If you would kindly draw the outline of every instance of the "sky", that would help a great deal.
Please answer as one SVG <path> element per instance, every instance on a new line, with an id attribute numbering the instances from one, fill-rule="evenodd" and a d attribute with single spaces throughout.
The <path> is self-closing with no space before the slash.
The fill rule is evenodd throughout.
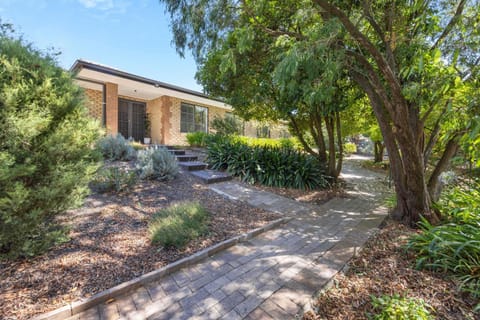
<path id="1" fill-rule="evenodd" d="M 184 59 L 176 53 L 172 40 L 172 34 L 169 27 L 169 15 L 165 13 L 164 7 L 159 0 L 0 0 L 0 18 L 3 23 L 12 23 L 16 31 L 39 49 L 54 48 L 62 54 L 57 58 L 61 67 L 69 69 L 78 58 L 83 59 L 113 67 L 130 73 L 194 90 L 202 91 L 202 87 L 194 79 L 196 68 L 195 62 L 189 52 Z"/>

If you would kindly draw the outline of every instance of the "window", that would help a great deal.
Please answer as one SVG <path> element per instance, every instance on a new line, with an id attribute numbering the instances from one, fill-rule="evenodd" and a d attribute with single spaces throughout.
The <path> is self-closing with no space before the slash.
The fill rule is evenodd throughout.
<path id="1" fill-rule="evenodd" d="M 181 108 L 180 131 L 183 132 L 190 132 L 201 131 L 206 132 L 207 130 L 208 108 L 194 105 L 186 103 L 182 103 Z"/>

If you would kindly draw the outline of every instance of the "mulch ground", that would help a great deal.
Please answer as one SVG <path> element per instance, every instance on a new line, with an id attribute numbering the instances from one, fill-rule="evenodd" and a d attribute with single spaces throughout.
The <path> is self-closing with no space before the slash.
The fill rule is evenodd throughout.
<path id="1" fill-rule="evenodd" d="M 146 273 L 219 242 L 261 226 L 280 217 L 271 213 L 240 202 L 228 200 L 210 190 L 189 175 L 181 173 L 175 180 L 167 182 L 139 182 L 129 193 L 115 194 L 92 194 L 82 208 L 69 212 L 61 218 L 63 223 L 71 226 L 70 236 L 71 240 L 41 256 L 32 259 L 12 261 L 0 261 L 0 319 L 28 319 L 35 315 L 53 310 L 75 300 L 92 295 Z M 148 236 L 147 227 L 149 219 L 153 213 L 176 201 L 194 200 L 200 202 L 211 214 L 208 234 L 191 242 L 183 249 L 166 248 L 151 246 Z"/>
<path id="2" fill-rule="evenodd" d="M 389 221 L 385 227 L 373 238 L 367 242 L 366 247 L 349 263 L 349 267 L 345 273 L 339 273 L 334 279 L 333 286 L 320 296 L 316 302 L 316 312 L 304 314 L 304 320 L 335 319 L 367 319 L 367 315 L 373 312 L 370 295 L 380 296 L 397 294 L 422 299 L 435 310 L 434 314 L 436 319 L 480 319 L 480 314 L 473 314 L 472 310 L 475 302 L 467 296 L 457 291 L 457 284 L 444 274 L 415 269 L 415 257 L 406 251 L 404 247 L 408 239 L 415 231 L 395 222 Z"/>

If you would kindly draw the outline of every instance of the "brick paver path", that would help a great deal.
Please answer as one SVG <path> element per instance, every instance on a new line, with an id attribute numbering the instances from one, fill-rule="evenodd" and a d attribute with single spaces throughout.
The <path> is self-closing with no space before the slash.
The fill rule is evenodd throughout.
<path id="1" fill-rule="evenodd" d="M 300 316 L 311 300 L 312 296 L 336 274 L 362 245 L 383 220 L 387 210 L 380 205 L 386 194 L 382 176 L 361 168 L 351 159 L 345 165 L 342 175 L 349 182 L 348 198 L 336 198 L 320 206 L 307 205 L 271 193 L 255 191 L 234 182 L 227 182 L 213 185 L 212 189 L 228 197 L 248 202 L 252 205 L 278 212 L 293 219 L 281 227 L 264 233 L 253 239 L 234 246 L 197 264 L 181 270 L 156 282 L 143 287 L 110 303 L 97 306 L 70 319 L 244 319 L 292 319 Z"/>

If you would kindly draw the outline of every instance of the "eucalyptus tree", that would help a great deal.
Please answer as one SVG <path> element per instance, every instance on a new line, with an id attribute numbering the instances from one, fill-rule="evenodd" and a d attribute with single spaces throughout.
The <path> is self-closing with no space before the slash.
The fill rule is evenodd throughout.
<path id="1" fill-rule="evenodd" d="M 306 43 L 298 43 L 287 37 L 273 37 L 262 29 L 254 28 L 240 29 L 228 33 L 223 40 L 203 54 L 200 47 L 195 53 L 200 66 L 197 78 L 209 94 L 225 98 L 243 118 L 248 119 L 285 121 L 289 123 L 290 130 L 299 140 L 306 151 L 319 159 L 326 168 L 326 174 L 336 179 L 341 171 L 342 163 L 342 147 L 341 112 L 350 105 L 350 96 L 343 93 L 354 89 L 352 82 L 341 74 L 342 56 L 336 56 L 334 51 L 324 47 L 300 47 Z M 265 9 L 264 17 L 269 20 L 289 24 L 292 14 L 270 7 Z"/>
<path id="2" fill-rule="evenodd" d="M 298 102 L 290 113 L 295 116 L 302 105 L 331 108 L 339 88 L 337 84 L 354 82 L 367 95 L 381 131 L 389 155 L 397 198 L 394 217 L 413 226 L 423 217 L 432 222 L 438 221 L 439 216 L 432 208 L 432 196 L 437 187 L 439 174 L 447 168 L 449 161 L 458 149 L 462 139 L 472 140 L 473 126 L 478 123 L 478 75 L 480 58 L 479 47 L 479 0 L 473 0 L 400 0 L 362 1 L 326 0 L 277 1 L 257 0 L 188 0 L 182 1 L 162 0 L 171 16 L 175 45 L 182 55 L 187 48 L 193 52 L 201 70 L 216 62 L 220 71 L 212 76 L 222 76 L 213 86 L 221 92 L 229 91 L 228 78 L 242 74 L 236 87 L 242 84 L 244 91 L 238 90 L 229 97 L 234 104 L 239 100 L 248 99 L 268 107 L 259 109 L 266 114 L 275 113 L 292 102 Z M 264 99 L 265 90 L 271 90 L 268 94 L 270 101 Z M 204 82 L 206 75 L 200 71 L 200 79 Z M 207 85 L 206 90 L 217 92 Z"/>

